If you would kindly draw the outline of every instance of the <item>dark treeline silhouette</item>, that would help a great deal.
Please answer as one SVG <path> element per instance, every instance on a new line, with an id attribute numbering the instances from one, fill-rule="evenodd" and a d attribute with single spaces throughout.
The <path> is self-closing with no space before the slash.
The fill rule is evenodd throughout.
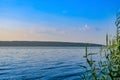
<path id="1" fill-rule="evenodd" d="M 58 42 L 44 41 L 0 41 L 0 46 L 49 46 L 62 47 L 71 47 L 69 46 L 74 47 L 83 47 L 87 44 L 86 43 L 82 43 L 68 42 Z M 90 45 L 88 46 L 94 46 L 92 47 L 97 46 L 104 46 L 100 44 L 87 43 Z"/>

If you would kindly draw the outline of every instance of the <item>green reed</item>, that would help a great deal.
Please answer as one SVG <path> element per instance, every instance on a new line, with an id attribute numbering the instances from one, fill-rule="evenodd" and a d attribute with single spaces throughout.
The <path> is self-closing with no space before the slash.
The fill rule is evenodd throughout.
<path id="1" fill-rule="evenodd" d="M 107 33 L 106 38 L 106 46 L 103 47 L 100 52 L 95 55 L 99 55 L 99 59 L 98 60 L 94 60 L 93 58 L 94 54 L 92 53 L 88 53 L 88 45 L 87 43 L 85 51 L 86 53 L 84 57 L 86 61 L 86 65 L 84 66 L 85 65 L 80 65 L 84 70 L 85 68 L 85 73 L 81 75 L 81 78 L 84 80 L 120 80 L 120 34 L 119 36 L 120 30 L 120 12 L 117 16 L 117 19 L 115 24 L 116 24 L 117 29 L 115 37 L 111 40 L 109 38 Z"/>

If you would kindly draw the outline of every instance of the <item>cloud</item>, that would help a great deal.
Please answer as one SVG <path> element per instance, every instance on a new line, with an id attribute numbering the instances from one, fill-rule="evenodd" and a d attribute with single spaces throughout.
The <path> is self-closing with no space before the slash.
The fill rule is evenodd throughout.
<path id="1" fill-rule="evenodd" d="M 42 34 L 57 35 L 64 34 L 66 32 L 63 30 L 58 28 L 52 27 L 30 27 L 32 28 L 28 28 L 31 33 Z"/>
<path id="2" fill-rule="evenodd" d="M 6 21 L 1 21 L 0 24 L 1 22 L 0 29 L 0 34 L 1 32 L 0 37 L 1 39 L 0 40 L 22 40 L 39 41 L 62 41 L 79 42 L 89 42 L 100 43 L 104 43 L 102 42 L 103 40 L 103 36 L 104 34 L 99 31 L 95 29 L 97 28 L 93 26 L 89 26 L 88 24 L 86 24 L 80 27 L 80 25 L 79 24 L 74 27 L 72 27 L 76 25 L 70 26 L 72 25 L 64 25 L 67 27 L 59 27 L 62 25 L 50 25 L 40 24 L 26 23 L 14 21 L 15 22 L 9 21 L 4 20 Z M 99 39 L 98 37 L 99 35 Z M 97 41 L 96 39 L 97 37 Z"/>
<path id="3" fill-rule="evenodd" d="M 83 30 L 89 30 L 90 28 L 86 23 L 85 26 L 84 25 Z"/>
<path id="4" fill-rule="evenodd" d="M 84 26 L 79 28 L 80 31 L 86 31 L 90 30 L 90 28 L 86 23 Z"/>

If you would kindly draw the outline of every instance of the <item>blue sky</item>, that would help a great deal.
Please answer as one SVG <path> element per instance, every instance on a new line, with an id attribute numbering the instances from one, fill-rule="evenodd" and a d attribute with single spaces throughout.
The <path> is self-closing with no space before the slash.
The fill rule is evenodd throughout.
<path id="1" fill-rule="evenodd" d="M 85 42 L 100 43 L 104 44 L 105 38 L 106 33 L 109 33 L 111 35 L 115 32 L 115 28 L 114 24 L 116 16 L 116 14 L 120 7 L 120 0 L 0 0 L 0 32 L 1 32 L 0 36 L 0 40 L 8 40 L 12 41 L 13 40 L 20 40 L 39 41 L 60 41 L 79 42 Z"/>

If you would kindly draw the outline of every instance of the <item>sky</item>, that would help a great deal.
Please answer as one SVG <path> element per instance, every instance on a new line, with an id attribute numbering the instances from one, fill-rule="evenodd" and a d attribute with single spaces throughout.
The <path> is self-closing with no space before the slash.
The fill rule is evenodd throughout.
<path id="1" fill-rule="evenodd" d="M 105 44 L 105 37 L 107 33 L 108 33 L 111 38 L 115 32 L 116 28 L 114 24 L 116 19 L 116 14 L 120 9 L 120 0 L 0 0 L 0 41 L 55 41 L 74 42 L 85 42 L 94 43 Z"/>

